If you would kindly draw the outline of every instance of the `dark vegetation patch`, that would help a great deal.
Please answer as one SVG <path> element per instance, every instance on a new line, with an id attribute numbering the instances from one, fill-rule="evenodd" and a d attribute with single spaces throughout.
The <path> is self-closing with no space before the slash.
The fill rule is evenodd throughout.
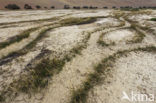
<path id="1" fill-rule="evenodd" d="M 106 6 L 103 7 L 104 9 L 108 9 L 108 7 Z"/>
<path id="2" fill-rule="evenodd" d="M 20 8 L 18 5 L 14 4 L 9 4 L 5 6 L 6 9 L 15 10 L 21 9 Z"/>
<path id="3" fill-rule="evenodd" d="M 79 6 L 73 6 L 73 9 L 81 9 L 81 7 Z"/>
<path id="4" fill-rule="evenodd" d="M 90 7 L 86 6 L 81 7 L 84 9 L 88 9 Z"/>
<path id="5" fill-rule="evenodd" d="M 64 9 L 70 9 L 70 6 L 68 5 L 64 5 Z"/>
<path id="6" fill-rule="evenodd" d="M 95 72 L 90 74 L 88 77 L 88 78 L 83 84 L 82 88 L 80 88 L 75 91 L 73 91 L 72 97 L 70 103 L 86 103 L 88 96 L 89 91 L 94 87 L 99 84 L 103 82 L 107 77 L 108 76 L 109 76 L 111 72 L 111 67 L 112 69 L 114 62 L 115 64 L 116 59 L 120 58 L 122 56 L 126 56 L 127 54 L 128 53 L 134 51 L 140 51 L 151 52 L 155 52 L 156 54 L 156 47 L 154 46 L 149 46 L 151 47 L 138 48 L 130 50 L 119 51 L 116 53 L 108 57 L 103 59 L 101 63 L 100 63 L 96 66 L 95 66 L 94 70 Z"/>
<path id="7" fill-rule="evenodd" d="M 25 4 L 24 7 L 24 9 L 33 9 L 29 4 Z"/>
<path id="8" fill-rule="evenodd" d="M 93 9 L 97 9 L 99 8 L 95 6 L 91 6 L 88 8 Z"/>
<path id="9" fill-rule="evenodd" d="M 41 9 L 41 6 L 40 5 L 36 5 L 37 10 L 38 9 Z"/>
<path id="10" fill-rule="evenodd" d="M 156 18 L 151 18 L 150 20 L 152 21 L 156 21 Z"/>
<path id="11" fill-rule="evenodd" d="M 92 23 L 96 21 L 96 18 L 94 17 L 88 17 L 84 18 L 68 18 L 61 21 L 61 25 L 63 26 L 67 26 L 68 24 L 68 26 L 73 25 L 79 25 Z"/>
<path id="12" fill-rule="evenodd" d="M 100 45 L 104 46 L 108 46 L 110 45 L 103 40 L 104 35 L 108 32 L 104 33 L 102 33 L 99 37 L 98 41 L 96 42 Z"/>
<path id="13" fill-rule="evenodd" d="M 132 38 L 133 39 L 128 42 L 130 43 L 139 43 L 144 39 L 145 35 L 143 32 L 138 29 L 136 25 L 133 24 L 132 23 L 130 28 L 136 31 L 136 35 Z"/>
<path id="14" fill-rule="evenodd" d="M 55 9 L 55 6 L 51 6 L 51 9 Z"/>
<path id="15" fill-rule="evenodd" d="M 110 31 L 103 33 L 100 35 L 98 40 L 97 43 L 102 46 L 107 46 L 105 47 L 115 45 L 115 42 L 106 43 L 103 39 L 105 34 L 106 35 L 108 32 L 116 31 L 115 30 L 111 30 L 113 31 Z M 116 30 L 117 30 L 117 29 L 116 28 Z"/>

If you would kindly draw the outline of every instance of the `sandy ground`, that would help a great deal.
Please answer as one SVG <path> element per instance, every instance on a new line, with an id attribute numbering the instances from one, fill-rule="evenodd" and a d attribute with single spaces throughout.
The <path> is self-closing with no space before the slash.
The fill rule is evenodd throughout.
<path id="1" fill-rule="evenodd" d="M 131 31 L 127 29 L 128 30 L 124 29 L 118 29 L 120 30 L 116 30 L 108 33 L 104 35 L 103 40 L 104 41 L 109 44 L 113 43 L 111 42 L 116 43 L 122 42 L 126 43 L 126 41 L 131 40 L 133 40 L 131 39 L 135 36 L 135 32 L 133 31 Z"/>
<path id="2" fill-rule="evenodd" d="M 87 102 L 88 103 L 132 103 L 130 102 L 140 103 L 137 98 L 137 101 L 132 101 L 121 99 L 123 96 L 123 92 L 126 92 L 129 96 L 131 100 L 131 92 L 133 92 L 136 94 L 140 94 L 138 93 L 145 94 L 151 94 L 156 95 L 156 82 L 155 76 L 156 70 L 155 66 L 156 66 L 155 62 L 156 60 L 156 55 L 151 53 L 141 52 L 131 52 L 129 53 L 128 53 L 127 57 L 123 57 L 119 58 L 115 64 L 112 66 L 114 66 L 111 70 L 112 73 L 111 74 L 103 84 L 96 87 L 89 93 L 89 98 Z M 149 103 L 155 103 L 155 101 L 151 102 Z M 142 102 L 145 103 L 147 103 L 147 101 Z"/>
<path id="3" fill-rule="evenodd" d="M 81 50 L 81 54 L 75 56 L 71 61 L 67 61 L 63 68 L 59 73 L 52 76 L 48 86 L 38 93 L 31 93 L 33 94 L 30 98 L 29 94 L 22 93 L 17 91 L 17 96 L 11 100 L 7 96 L 6 101 L 1 103 L 69 103 L 73 95 L 73 91 L 75 91 L 83 87 L 83 83 L 87 80 L 89 74 L 94 73 L 95 66 L 102 62 L 102 60 L 119 51 L 129 50 L 141 47 L 153 46 L 156 47 L 156 40 L 155 31 L 150 32 L 138 27 L 137 26 L 137 30 L 140 30 L 145 36 L 141 42 L 135 43 L 127 43 L 127 41 L 132 40 L 137 34 L 136 30 L 129 29 L 133 22 L 126 21 L 124 16 L 117 18 L 115 15 L 116 12 L 123 12 L 126 16 L 129 12 L 131 14 L 127 18 L 142 26 L 146 26 L 155 30 L 155 26 L 156 26 L 154 21 L 149 21 L 149 19 L 155 17 L 156 13 L 155 11 L 151 11 L 152 13 L 148 14 L 145 12 L 141 14 L 133 12 L 116 11 L 112 10 L 43 10 L 38 10 L 36 11 L 0 11 L 0 43 L 6 41 L 10 38 L 21 34 L 22 32 L 31 28 L 37 27 L 39 28 L 30 33 L 30 36 L 18 42 L 13 43 L 6 47 L 0 50 L 0 61 L 6 61 L 2 58 L 9 55 L 10 53 L 20 51 L 25 48 L 25 46 L 35 40 L 39 35 L 42 31 L 48 28 L 57 26 L 60 19 L 75 17 L 75 18 L 90 17 L 100 17 L 95 22 L 88 24 L 77 25 L 67 26 L 63 26 L 52 29 L 45 33 L 42 39 L 36 42 L 36 44 L 25 54 L 12 58 L 9 62 L 1 63 L 0 68 L 0 93 L 7 89 L 10 85 L 15 79 L 20 79 L 20 76 L 24 75 L 25 73 L 29 73 L 29 65 L 34 66 L 42 60 L 46 56 L 41 54 L 46 52 L 44 51 L 50 51 L 47 56 L 53 58 L 64 57 L 71 50 L 79 45 L 87 45 Z M 96 85 L 90 90 L 86 99 L 86 103 L 130 103 L 127 101 L 121 101 L 122 91 L 124 91 L 129 94 L 132 91 L 136 92 L 149 94 L 150 93 L 156 93 L 155 87 L 156 87 L 155 80 L 155 76 L 156 72 L 155 65 L 156 57 L 155 53 L 145 52 L 138 51 L 137 53 L 132 51 L 125 56 L 120 58 L 115 61 L 113 66 L 111 69 L 111 75 L 107 77 L 105 82 L 104 80 L 101 85 Z M 103 33 L 102 41 L 109 43 L 114 42 L 116 45 L 110 45 L 104 48 L 98 41 Z M 49 18 L 54 18 L 57 17 L 57 19 L 52 21 L 48 21 Z M 89 33 L 90 36 L 85 43 L 84 40 Z M 120 24 L 124 22 L 124 26 Z M 40 19 L 45 20 L 40 22 Z M 46 25 L 54 23 L 52 25 Z"/>
<path id="4" fill-rule="evenodd" d="M 117 26 L 120 24 L 119 20 L 112 18 L 101 18 L 103 19 L 99 19 L 96 23 L 99 25 L 103 25 L 110 26 L 112 25 Z M 113 22 L 112 23 L 112 21 L 113 21 Z"/>

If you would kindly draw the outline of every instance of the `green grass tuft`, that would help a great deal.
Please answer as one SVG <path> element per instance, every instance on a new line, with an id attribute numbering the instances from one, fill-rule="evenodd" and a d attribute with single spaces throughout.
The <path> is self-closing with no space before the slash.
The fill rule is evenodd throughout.
<path id="1" fill-rule="evenodd" d="M 156 18 L 151 18 L 150 20 L 152 21 L 156 21 Z"/>

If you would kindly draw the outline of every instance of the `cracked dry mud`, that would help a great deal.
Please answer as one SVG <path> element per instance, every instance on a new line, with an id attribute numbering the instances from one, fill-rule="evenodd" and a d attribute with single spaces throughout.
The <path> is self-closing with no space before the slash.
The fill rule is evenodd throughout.
<path id="1" fill-rule="evenodd" d="M 0 91 L 0 103 L 130 103 L 130 101 L 125 100 L 121 100 L 123 91 L 129 94 L 133 91 L 137 93 L 152 94 L 156 95 L 156 38 L 156 21 L 150 21 L 150 19 L 156 17 L 156 12 L 153 10 L 127 11 L 113 10 L 78 10 L 80 11 L 72 10 L 39 10 L 37 11 L 0 11 L 1 16 L 0 19 Z M 155 103 L 156 100 L 149 102 L 151 103 Z M 135 103 L 139 103 L 139 101 L 135 101 Z M 147 103 L 147 101 L 143 102 Z M 17 40 L 19 41 L 12 41 Z"/>

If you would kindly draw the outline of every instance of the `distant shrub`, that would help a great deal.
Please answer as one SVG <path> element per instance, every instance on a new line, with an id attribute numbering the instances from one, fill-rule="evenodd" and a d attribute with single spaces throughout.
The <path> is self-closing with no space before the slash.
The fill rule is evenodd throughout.
<path id="1" fill-rule="evenodd" d="M 73 6 L 73 9 L 80 9 L 82 7 L 78 6 Z"/>
<path id="2" fill-rule="evenodd" d="M 111 7 L 114 9 L 117 7 L 115 6 Z"/>
<path id="3" fill-rule="evenodd" d="M 20 9 L 20 7 L 18 5 L 14 4 L 7 4 L 9 5 L 5 6 L 6 9 L 15 10 Z"/>
<path id="4" fill-rule="evenodd" d="M 99 7 L 95 7 L 91 6 L 88 8 L 93 9 L 97 9 Z"/>
<path id="5" fill-rule="evenodd" d="M 68 5 L 64 5 L 64 9 L 70 9 L 70 6 Z"/>
<path id="6" fill-rule="evenodd" d="M 88 9 L 90 7 L 86 6 L 83 6 L 84 9 Z"/>
<path id="7" fill-rule="evenodd" d="M 144 6 L 141 8 L 145 9 L 148 7 Z"/>
<path id="8" fill-rule="evenodd" d="M 32 9 L 32 7 L 30 5 L 26 4 L 24 5 L 24 9 Z"/>
<path id="9" fill-rule="evenodd" d="M 44 7 L 44 9 L 47 9 L 47 7 Z"/>
<path id="10" fill-rule="evenodd" d="M 120 9 L 121 9 L 125 8 L 121 6 Z"/>
<path id="11" fill-rule="evenodd" d="M 95 7 L 92 9 L 97 9 L 99 7 Z"/>
<path id="12" fill-rule="evenodd" d="M 103 7 L 104 9 L 108 9 L 108 7 Z"/>
<path id="13" fill-rule="evenodd" d="M 38 5 L 37 6 L 36 4 L 36 8 L 39 9 L 42 7 Z"/>
<path id="14" fill-rule="evenodd" d="M 151 21 L 156 21 L 156 18 L 151 18 Z"/>
<path id="15" fill-rule="evenodd" d="M 51 9 L 55 9 L 55 6 L 51 6 Z"/>

